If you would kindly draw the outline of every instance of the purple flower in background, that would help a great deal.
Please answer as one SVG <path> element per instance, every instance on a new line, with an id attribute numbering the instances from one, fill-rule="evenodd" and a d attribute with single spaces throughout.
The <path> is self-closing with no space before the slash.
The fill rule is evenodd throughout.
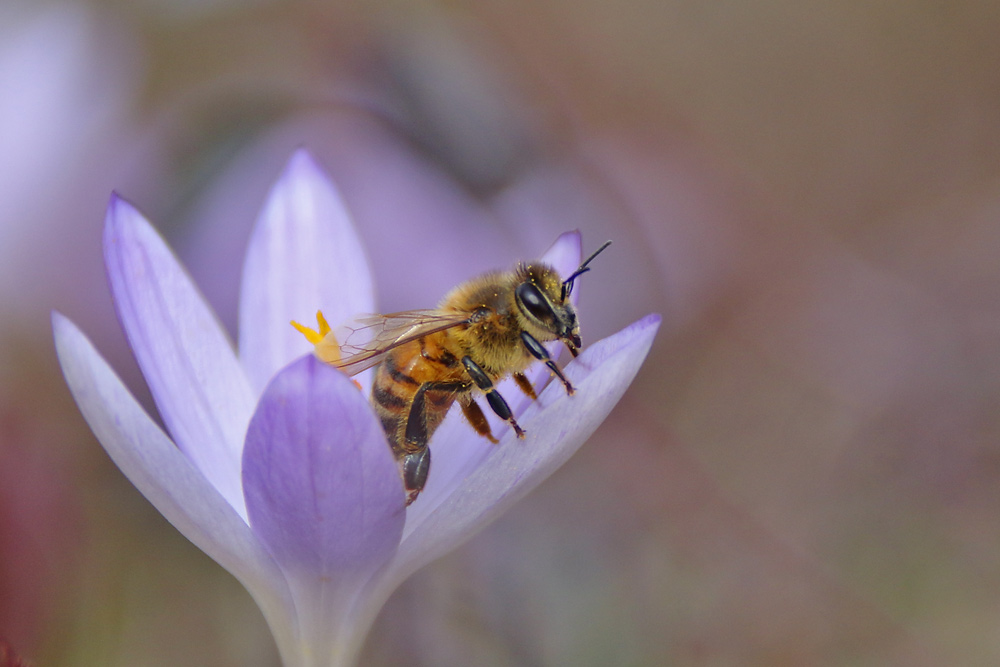
<path id="1" fill-rule="evenodd" d="M 307 321 L 320 308 L 333 323 L 376 308 L 367 258 L 334 187 L 304 151 L 294 155 L 261 212 L 248 249 L 241 291 L 238 351 L 164 241 L 131 205 L 114 196 L 107 212 L 104 245 L 109 281 L 119 316 L 169 435 L 149 417 L 78 328 L 59 313 L 52 315 L 57 351 L 68 384 L 87 421 L 115 463 L 176 528 L 240 580 L 263 610 L 286 667 L 352 664 L 374 617 L 391 592 L 411 573 L 459 544 L 529 491 L 565 461 L 598 426 L 624 392 L 648 351 L 660 320 L 654 314 L 587 348 L 564 371 L 578 391 L 570 398 L 559 383 L 548 383 L 544 367 L 532 369 L 539 400 L 531 402 L 501 384 L 529 438 L 519 442 L 507 428 L 495 427 L 501 444 L 489 444 L 452 412 L 433 438 L 434 464 L 424 493 L 408 510 L 398 469 L 369 401 L 348 377 L 309 354 L 311 346 L 288 322 Z M 564 234 L 544 257 L 566 276 L 580 262 L 580 235 Z"/>

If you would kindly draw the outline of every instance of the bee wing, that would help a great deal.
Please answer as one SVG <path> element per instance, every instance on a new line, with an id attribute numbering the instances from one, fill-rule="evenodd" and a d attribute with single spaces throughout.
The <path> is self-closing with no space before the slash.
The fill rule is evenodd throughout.
<path id="1" fill-rule="evenodd" d="M 352 324 L 337 328 L 345 333 L 340 346 L 342 358 L 332 364 L 349 375 L 355 375 L 380 363 L 391 350 L 427 335 L 469 323 L 470 316 L 467 312 L 427 309 L 400 312 L 382 315 L 358 317 Z"/>

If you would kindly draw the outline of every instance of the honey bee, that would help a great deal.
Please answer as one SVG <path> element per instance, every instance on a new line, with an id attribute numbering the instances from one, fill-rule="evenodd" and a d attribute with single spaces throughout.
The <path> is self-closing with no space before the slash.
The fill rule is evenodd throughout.
<path id="1" fill-rule="evenodd" d="M 512 271 L 488 273 L 458 285 L 445 296 L 436 309 L 408 311 L 361 318 L 341 345 L 324 334 L 330 330 L 320 316 L 320 334 L 294 323 L 317 347 L 318 356 L 351 376 L 376 366 L 370 398 L 394 455 L 399 463 L 408 505 L 414 501 L 426 484 L 431 462 L 429 440 L 457 400 L 467 420 L 478 433 L 496 444 L 490 425 L 475 398 L 484 394 L 489 407 L 514 430 L 519 439 L 526 435 L 494 385 L 511 374 L 519 388 L 533 400 L 536 393 L 523 372 L 535 361 L 543 362 L 572 396 L 575 389 L 541 343 L 561 340 L 575 358 L 582 344 L 575 310 L 569 299 L 575 280 L 588 271 L 588 264 L 612 242 L 607 240 L 568 277 L 563 280 L 551 266 L 537 261 L 518 264 Z M 361 343 L 351 343 L 356 336 L 366 339 Z"/>

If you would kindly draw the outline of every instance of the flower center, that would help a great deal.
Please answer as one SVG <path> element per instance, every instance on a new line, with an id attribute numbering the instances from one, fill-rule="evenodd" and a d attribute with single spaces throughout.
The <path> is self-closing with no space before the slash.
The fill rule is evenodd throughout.
<path id="1" fill-rule="evenodd" d="M 293 320 L 289 323 L 296 329 L 315 347 L 315 354 L 321 360 L 335 366 L 342 358 L 339 342 L 321 311 L 316 311 L 317 331 Z M 360 389 L 360 384 L 354 379 L 354 384 Z"/>

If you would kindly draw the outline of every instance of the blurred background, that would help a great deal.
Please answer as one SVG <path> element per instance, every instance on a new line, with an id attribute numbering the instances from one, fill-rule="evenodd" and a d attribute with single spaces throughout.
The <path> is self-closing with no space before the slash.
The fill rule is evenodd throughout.
<path id="1" fill-rule="evenodd" d="M 144 401 L 146 393 L 116 322 L 104 282 L 100 244 L 104 207 L 113 188 L 140 207 L 167 236 L 232 331 L 240 265 L 253 218 L 293 149 L 305 145 L 335 178 L 369 248 L 384 310 L 427 307 L 464 278 L 541 253 L 562 230 L 580 228 L 588 251 L 608 237 L 616 242 L 581 283 L 584 342 L 606 336 L 651 311 L 665 316 L 656 344 L 635 384 L 602 428 L 562 470 L 471 542 L 415 575 L 390 600 L 368 638 L 363 665 L 1000 665 L 1000 41 L 1000 5 L 994 2 L 653 1 L 301 2 L 214 0 L 3 1 L 0 5 L 0 637 L 35 666 L 278 666 L 275 649 L 259 611 L 237 582 L 173 530 L 114 467 L 79 416 L 55 363 L 48 318 L 53 307 L 76 320 Z"/>

